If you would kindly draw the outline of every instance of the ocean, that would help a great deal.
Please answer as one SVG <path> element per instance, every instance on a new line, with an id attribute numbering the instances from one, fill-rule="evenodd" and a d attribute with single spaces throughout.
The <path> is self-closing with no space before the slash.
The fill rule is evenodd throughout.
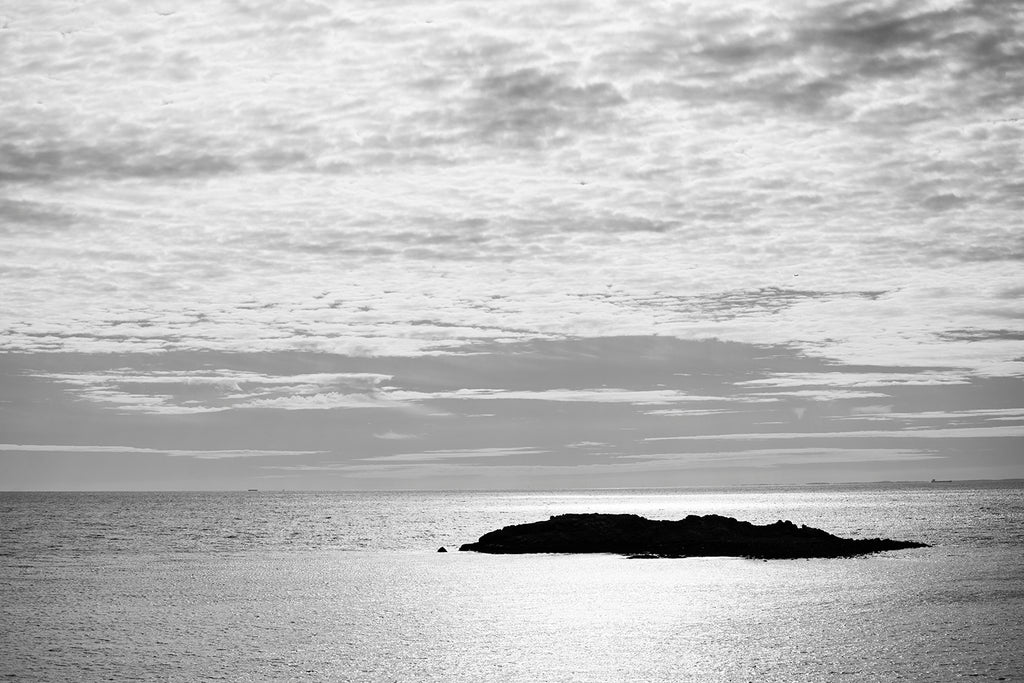
<path id="1" fill-rule="evenodd" d="M 872 681 L 1024 680 L 1024 482 L 899 483 L 684 489 L 518 492 L 442 492 L 0 493 L 0 677 L 20 681 Z M 629 512 L 663 520 L 713 512 L 761 524 L 784 519 L 851 537 L 880 537 L 924 541 L 933 547 L 841 559 L 759 561 L 737 558 L 630 559 L 607 555 L 486 555 L 456 551 L 489 530 L 566 512 Z"/>

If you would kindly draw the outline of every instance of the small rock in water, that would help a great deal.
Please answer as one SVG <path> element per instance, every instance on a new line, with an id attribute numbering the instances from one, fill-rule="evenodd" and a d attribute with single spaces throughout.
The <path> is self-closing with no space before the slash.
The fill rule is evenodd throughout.
<path id="1" fill-rule="evenodd" d="M 437 551 L 439 553 L 444 553 L 448 552 L 445 547 L 441 546 Z"/>

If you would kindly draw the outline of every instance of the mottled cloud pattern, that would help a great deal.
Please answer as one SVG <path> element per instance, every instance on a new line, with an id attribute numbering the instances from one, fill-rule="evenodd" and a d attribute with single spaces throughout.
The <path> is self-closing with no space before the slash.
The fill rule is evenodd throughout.
<path id="1" fill-rule="evenodd" d="M 211 457 L 210 461 L 263 464 L 294 450 L 294 472 L 356 472 L 377 484 L 474 476 L 473 448 L 491 471 L 524 483 L 533 467 L 561 467 L 559 478 L 592 468 L 594 483 L 628 470 L 636 483 L 683 462 L 650 446 L 697 447 L 697 442 L 643 440 L 692 434 L 645 433 L 630 442 L 587 432 L 587 417 L 615 415 L 617 428 L 642 432 L 671 420 L 760 436 L 764 405 L 837 422 L 821 433 L 847 434 L 851 421 L 873 431 L 941 428 L 909 415 L 956 415 L 963 428 L 1011 427 L 1020 415 L 969 412 L 1018 409 L 1024 398 L 1024 219 L 1024 8 L 1019 3 L 950 0 L 750 2 L 374 2 L 349 6 L 311 0 L 231 0 L 198 4 L 44 0 L 0 9 L 0 350 L 11 386 L 48 387 L 62 408 L 13 393 L 0 407 L 0 429 L 9 445 L 122 448 L 102 456 L 157 458 L 158 453 L 273 453 L 265 458 Z M 934 446 L 833 437 L 842 445 L 796 443 L 787 457 L 774 436 L 761 445 L 726 439 L 733 463 L 827 461 L 840 468 L 857 461 L 933 463 L 954 456 Z M 695 365 L 684 382 L 666 355 L 655 373 L 644 370 L 650 341 L 741 350 L 710 393 Z M 268 436 L 274 446 L 229 437 L 256 415 L 330 433 L 336 419 L 354 430 L 349 446 Z M 124 420 L 133 439 L 98 442 L 90 428 L 67 426 L 64 439 L 47 438 L 43 405 Z M 559 440 L 490 442 L 481 422 L 556 424 L 558 410 L 578 421 Z M 630 371 L 605 381 L 575 381 L 576 352 L 620 363 Z M 495 364 L 485 383 L 454 382 L 445 374 L 485 357 Z M 975 445 L 1007 469 L 1007 430 Z M 519 383 L 520 362 L 550 372 L 551 383 Z M 178 421 L 208 425 L 193 438 L 160 431 Z M 553 344 L 555 362 L 520 355 L 529 344 Z M 691 470 L 722 449 L 689 453 Z M 424 442 L 422 424 L 446 424 Z"/>

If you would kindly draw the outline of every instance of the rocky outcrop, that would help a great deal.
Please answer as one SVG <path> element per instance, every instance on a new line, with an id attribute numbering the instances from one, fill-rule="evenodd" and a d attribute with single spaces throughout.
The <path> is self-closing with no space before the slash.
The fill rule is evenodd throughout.
<path id="1" fill-rule="evenodd" d="M 650 520 L 636 514 L 560 514 L 545 521 L 510 526 L 485 534 L 476 542 L 462 545 L 459 550 L 501 554 L 540 553 L 609 553 L 643 557 L 732 556 L 769 559 L 785 559 L 823 557 L 845 557 L 898 549 L 928 547 L 924 543 L 883 539 L 844 539 L 814 528 L 782 521 L 766 525 L 758 525 L 718 515 L 690 516 L 678 521 Z"/>

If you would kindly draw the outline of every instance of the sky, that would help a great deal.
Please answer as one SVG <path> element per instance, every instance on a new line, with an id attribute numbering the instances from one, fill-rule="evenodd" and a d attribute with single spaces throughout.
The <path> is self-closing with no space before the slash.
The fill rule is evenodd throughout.
<path id="1" fill-rule="evenodd" d="M 692 486 L 1024 477 L 1024 4 L 1017 2 L 430 1 L 174 0 L 0 2 L 0 441 L 0 489 L 516 489 Z"/>

